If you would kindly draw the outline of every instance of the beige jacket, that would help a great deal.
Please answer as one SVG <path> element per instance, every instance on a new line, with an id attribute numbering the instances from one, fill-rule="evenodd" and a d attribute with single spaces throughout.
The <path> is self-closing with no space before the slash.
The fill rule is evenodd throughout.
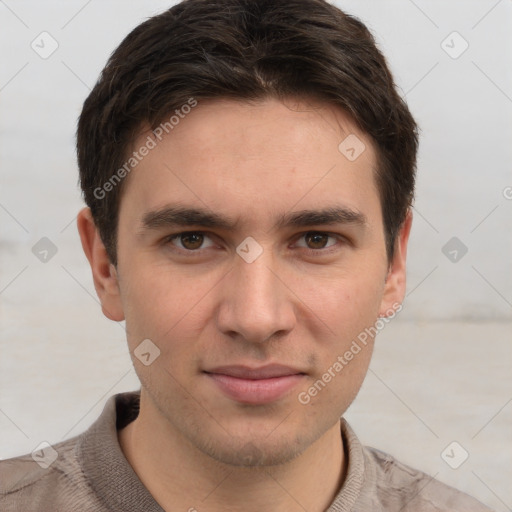
<path id="1" fill-rule="evenodd" d="M 163 512 L 161 508 L 141 482 L 124 456 L 118 443 L 117 430 L 132 421 L 138 414 L 139 392 L 119 393 L 109 398 L 102 413 L 93 425 L 82 434 L 34 453 L 0 462 L 0 512 Z M 348 470 L 345 482 L 327 512 L 366 512 L 370 511 L 397 512 L 493 512 L 475 499 L 397 461 L 389 455 L 371 448 L 363 447 L 346 421 L 341 419 L 341 434 L 348 449 Z"/>

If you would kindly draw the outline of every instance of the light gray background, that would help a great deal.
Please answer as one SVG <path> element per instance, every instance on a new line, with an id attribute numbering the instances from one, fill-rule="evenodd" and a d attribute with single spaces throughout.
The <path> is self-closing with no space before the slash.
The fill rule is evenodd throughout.
<path id="1" fill-rule="evenodd" d="M 373 31 L 390 64 L 398 84 L 422 130 L 415 215 L 409 250 L 408 291 L 401 314 L 380 334 L 370 371 L 358 398 L 346 415 L 364 443 L 386 450 L 402 460 L 468 492 L 500 512 L 512 509 L 511 358 L 512 262 L 512 0 L 415 0 L 350 0 L 335 3 L 363 20 Z M 83 102 L 112 50 L 135 25 L 173 4 L 165 1 L 74 1 L 0 0 L 0 160 L 1 172 L 0 205 L 0 459 L 31 451 L 42 441 L 54 443 L 82 432 L 99 415 L 107 398 L 114 393 L 139 388 L 125 343 L 123 326 L 103 318 L 76 230 L 75 216 L 81 206 L 74 149 L 75 124 Z M 451 469 L 440 456 L 451 441 L 457 441 L 470 455 L 458 469 Z M 48 59 L 42 59 L 30 46 L 43 30 L 49 32 L 60 46 Z M 44 264 L 30 250 L 44 236 L 56 245 L 58 253 Z M 441 250 L 454 236 L 469 250 L 454 263 Z M 451 32 L 456 31 L 470 45 L 462 55 L 452 59 L 465 43 Z"/>

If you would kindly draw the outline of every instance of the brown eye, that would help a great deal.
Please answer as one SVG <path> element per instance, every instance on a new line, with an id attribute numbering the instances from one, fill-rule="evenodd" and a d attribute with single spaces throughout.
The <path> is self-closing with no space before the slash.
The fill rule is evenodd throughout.
<path id="1" fill-rule="evenodd" d="M 296 247 L 300 247 L 311 255 L 325 255 L 341 248 L 343 244 L 343 238 L 339 235 L 330 233 L 315 231 L 302 233 L 295 244 Z"/>
<path id="2" fill-rule="evenodd" d="M 186 249 L 193 250 L 200 248 L 202 244 L 204 239 L 204 235 L 197 233 L 185 233 L 180 236 L 180 240 L 182 244 Z"/>
<path id="3" fill-rule="evenodd" d="M 314 249 L 321 249 L 325 248 L 327 243 L 330 236 L 326 234 L 322 233 L 314 232 L 309 232 L 304 235 L 307 244 L 309 248 Z"/>
<path id="4" fill-rule="evenodd" d="M 208 236 L 201 232 L 184 232 L 173 235 L 166 240 L 180 249 L 191 252 L 199 252 L 199 249 L 204 249 L 213 246 L 213 244 Z M 207 240 L 210 240 L 209 244 L 208 244 Z"/>

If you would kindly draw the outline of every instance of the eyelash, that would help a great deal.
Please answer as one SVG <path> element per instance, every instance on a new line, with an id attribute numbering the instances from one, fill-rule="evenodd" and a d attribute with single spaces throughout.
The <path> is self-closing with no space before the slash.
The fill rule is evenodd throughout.
<path id="1" fill-rule="evenodd" d="M 338 249 L 339 244 L 342 243 L 347 242 L 346 238 L 340 235 L 334 233 L 319 231 L 307 231 L 300 234 L 296 240 L 297 241 L 309 234 L 324 235 L 337 240 L 339 243 L 331 245 L 324 248 L 317 249 L 303 248 L 308 254 L 316 256 L 329 254 Z M 207 232 L 201 231 L 186 231 L 173 234 L 166 237 L 163 241 L 164 245 L 172 244 L 172 241 L 179 238 L 184 235 L 203 235 L 209 238 Z M 192 255 L 200 256 L 205 249 L 199 249 L 193 250 L 185 249 L 175 246 L 174 249 L 179 252 L 188 256 Z"/>

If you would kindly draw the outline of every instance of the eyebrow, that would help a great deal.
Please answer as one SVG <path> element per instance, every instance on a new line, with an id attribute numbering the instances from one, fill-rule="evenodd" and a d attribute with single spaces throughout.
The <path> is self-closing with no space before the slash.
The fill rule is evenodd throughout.
<path id="1" fill-rule="evenodd" d="M 140 236 L 148 231 L 159 230 L 166 228 L 181 226 L 200 226 L 213 229 L 234 230 L 239 222 L 228 217 L 197 207 L 190 208 L 176 205 L 168 205 L 164 207 L 144 214 L 142 220 L 142 227 L 139 232 Z M 343 206 L 336 206 L 319 209 L 301 210 L 280 215 L 274 225 L 274 229 L 282 229 L 286 227 L 306 227 L 316 225 L 323 225 L 346 224 L 363 226 L 367 224 L 367 218 L 362 212 Z"/>

